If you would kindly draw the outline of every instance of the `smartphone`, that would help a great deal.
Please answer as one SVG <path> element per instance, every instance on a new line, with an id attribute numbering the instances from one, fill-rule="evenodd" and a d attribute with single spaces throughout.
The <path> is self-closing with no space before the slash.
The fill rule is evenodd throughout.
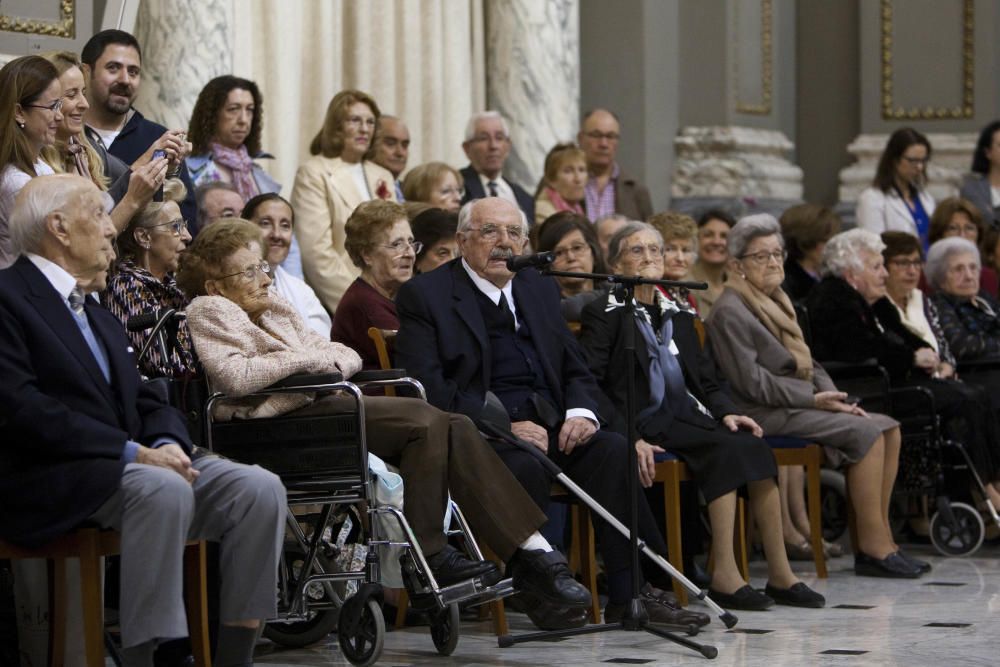
<path id="1" fill-rule="evenodd" d="M 152 159 L 155 160 L 162 158 L 166 158 L 167 154 L 165 150 L 161 149 L 156 149 L 152 155 Z"/>
<path id="2" fill-rule="evenodd" d="M 844 400 L 844 402 L 850 405 L 855 406 L 861 403 L 861 397 L 853 395 L 848 395 Z"/>

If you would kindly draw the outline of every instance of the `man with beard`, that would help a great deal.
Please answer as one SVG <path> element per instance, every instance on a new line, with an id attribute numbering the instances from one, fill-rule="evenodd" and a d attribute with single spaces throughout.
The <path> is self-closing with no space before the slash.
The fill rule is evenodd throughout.
<path id="1" fill-rule="evenodd" d="M 416 276 L 401 286 L 395 301 L 401 325 L 396 340 L 396 362 L 424 384 L 428 400 L 439 409 L 465 414 L 480 425 L 492 420 L 484 404 L 492 391 L 510 417 L 512 434 L 543 452 L 619 520 L 627 522 L 628 512 L 626 439 L 616 433 L 601 429 L 597 415 L 599 390 L 575 338 L 558 314 L 560 297 L 556 282 L 531 269 L 514 274 L 506 267 L 506 259 L 524 251 L 528 229 L 524 214 L 513 204 L 498 196 L 466 203 L 459 215 L 457 238 L 462 256 L 437 270 Z M 632 592 L 628 540 L 600 519 L 594 525 L 608 577 L 609 601 L 605 611 L 605 622 L 621 621 Z M 506 443 L 494 443 L 498 454 L 543 512 L 549 504 L 551 481 L 541 463 L 531 454 Z M 709 623 L 707 615 L 680 609 L 672 596 L 646 583 L 639 592 L 651 622 L 672 624 Z M 527 602 L 529 617 L 542 628 L 564 627 L 583 622 L 533 600 Z M 653 550 L 665 554 L 667 550 L 644 497 L 639 494 L 639 532 Z"/>
<path id="2" fill-rule="evenodd" d="M 184 130 L 168 130 L 163 126 L 146 119 L 132 106 L 141 82 L 141 49 L 134 35 L 118 30 L 104 30 L 94 35 L 86 44 L 81 53 L 82 71 L 87 82 L 86 93 L 90 106 L 84 117 L 87 137 L 101 156 L 108 154 L 133 167 L 146 163 L 157 149 L 164 150 L 170 161 L 169 174 L 182 180 L 187 188 L 188 196 L 181 205 L 182 216 L 187 220 L 194 220 L 196 210 L 193 196 L 194 188 L 186 169 L 181 168 L 183 159 L 190 151 L 190 145 L 186 140 Z"/>

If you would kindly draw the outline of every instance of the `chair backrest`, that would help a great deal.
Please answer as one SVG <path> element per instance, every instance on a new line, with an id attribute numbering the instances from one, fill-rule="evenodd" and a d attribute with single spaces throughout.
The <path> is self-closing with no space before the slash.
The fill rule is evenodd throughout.
<path id="1" fill-rule="evenodd" d="M 394 343 L 395 338 L 397 334 L 397 330 L 385 330 L 374 327 L 370 327 L 367 332 L 369 337 L 374 342 L 381 370 L 386 370 L 394 368 L 390 357 L 390 349 Z M 396 396 L 395 389 L 387 386 L 384 390 L 386 396 Z"/>

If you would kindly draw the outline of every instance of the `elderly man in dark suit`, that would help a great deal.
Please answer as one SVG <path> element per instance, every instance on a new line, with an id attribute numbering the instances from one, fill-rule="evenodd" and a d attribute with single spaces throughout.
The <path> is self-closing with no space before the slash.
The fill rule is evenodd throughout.
<path id="1" fill-rule="evenodd" d="M 470 165 L 460 170 L 464 183 L 463 205 L 472 200 L 488 197 L 499 197 L 516 205 L 524 214 L 528 221 L 535 221 L 534 198 L 518 185 L 503 177 L 503 167 L 512 147 L 507 123 L 498 111 L 485 111 L 472 116 L 467 123 L 465 138 L 462 147 L 470 161 Z"/>
<path id="2" fill-rule="evenodd" d="M 274 616 L 278 556 L 282 545 L 286 500 L 282 483 L 270 472 L 194 452 L 182 415 L 141 383 L 134 355 L 118 320 L 88 295 L 105 287 L 115 229 L 105 211 L 102 193 L 89 180 L 67 174 L 34 178 L 20 193 L 10 221 L 11 236 L 21 256 L 12 267 L 0 272 L 0 460 L 0 538 L 19 544 L 40 545 L 87 521 L 122 532 L 121 622 L 124 664 L 149 666 L 158 641 L 188 634 L 182 601 L 182 552 L 187 539 L 219 540 L 222 575 L 220 631 L 215 665 L 250 665 L 259 621 Z"/>
<path id="3" fill-rule="evenodd" d="M 469 202 L 460 212 L 457 238 L 463 256 L 436 271 L 420 275 L 404 284 L 396 298 L 400 327 L 396 342 L 397 362 L 424 383 L 429 400 L 441 409 L 462 413 L 482 424 L 486 394 L 493 391 L 509 414 L 514 435 L 545 453 L 610 512 L 625 522 L 628 514 L 626 441 L 618 434 L 600 429 L 596 404 L 597 388 L 575 339 L 559 315 L 559 291 L 555 282 L 531 270 L 513 274 L 507 269 L 506 259 L 523 251 L 527 237 L 526 218 L 514 205 L 498 197 Z M 610 600 L 605 610 L 605 621 L 621 620 L 631 593 L 629 542 L 602 520 L 595 523 L 608 575 Z M 542 465 L 533 456 L 510 445 L 497 445 L 499 454 L 541 508 L 549 504 L 550 482 Z M 646 584 L 640 592 L 653 623 L 708 623 L 708 616 L 679 609 L 669 595 Z M 639 497 L 640 534 L 654 550 L 665 553 L 665 545 L 643 497 Z"/>
<path id="4" fill-rule="evenodd" d="M 623 173 L 616 160 L 620 136 L 620 123 L 616 116 L 608 110 L 598 108 L 584 114 L 577 140 L 584 152 L 589 176 L 585 188 L 585 203 L 587 216 L 594 222 L 616 213 L 633 220 L 646 221 L 653 213 L 649 190 L 636 180 Z"/>

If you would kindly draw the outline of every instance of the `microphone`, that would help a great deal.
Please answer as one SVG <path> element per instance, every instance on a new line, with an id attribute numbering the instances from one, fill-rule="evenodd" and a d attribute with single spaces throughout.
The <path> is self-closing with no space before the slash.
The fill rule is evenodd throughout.
<path id="1" fill-rule="evenodd" d="M 551 264 L 555 258 L 555 253 L 550 251 L 510 257 L 506 261 L 506 265 L 509 271 L 516 272 L 529 267 L 542 267 Z"/>
<path id="2" fill-rule="evenodd" d="M 137 332 L 146 330 L 157 324 L 160 320 L 164 319 L 183 320 L 186 316 L 184 312 L 169 308 L 165 308 L 141 313 L 128 319 L 126 325 L 127 330 L 131 332 Z"/>

